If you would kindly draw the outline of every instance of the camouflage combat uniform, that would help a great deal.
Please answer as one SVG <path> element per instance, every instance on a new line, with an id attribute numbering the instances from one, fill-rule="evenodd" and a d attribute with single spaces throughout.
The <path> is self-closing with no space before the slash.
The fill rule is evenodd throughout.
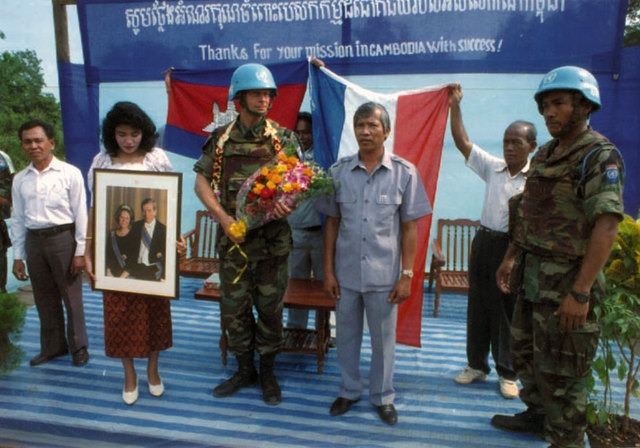
<path id="1" fill-rule="evenodd" d="M 216 241 L 216 250 L 220 258 L 221 310 L 228 337 L 229 350 L 236 356 L 256 349 L 261 355 L 277 353 L 283 344 L 283 325 L 282 320 L 283 298 L 287 283 L 287 258 L 292 246 L 290 229 L 286 219 L 270 221 L 261 227 L 248 231 L 244 242 L 239 245 L 248 258 L 248 263 L 218 225 Z M 235 218 L 237 194 L 243 182 L 261 166 L 270 161 L 275 154 L 271 138 L 264 135 L 265 123 L 263 119 L 255 128 L 247 129 L 238 121 L 234 126 L 224 147 L 224 152 L 219 202 L 229 215 Z M 215 130 L 203 147 L 203 154 L 194 167 L 194 171 L 201 174 L 211 182 L 215 148 L 218 138 L 227 128 L 223 127 Z M 285 141 L 294 137 L 292 132 L 271 122 L 276 129 L 281 143 L 285 147 Z M 237 282 L 232 284 L 246 263 L 246 269 Z M 258 320 L 256 324 L 253 313 L 252 306 L 256 307 Z"/>
<path id="2" fill-rule="evenodd" d="M 560 317 L 552 315 L 572 289 L 580 268 L 594 224 L 601 215 L 611 213 L 623 217 L 622 191 L 624 167 L 620 154 L 607 139 L 589 128 L 574 143 L 571 148 L 558 155 L 552 155 L 557 142 L 553 140 L 541 147 L 532 159 L 524 192 L 510 200 L 510 232 L 513 243 L 522 250 L 514 266 L 511 278 L 511 287 L 518 295 L 512 326 L 512 363 L 523 386 L 520 396 L 529 409 L 545 416 L 545 435 L 556 447 L 583 447 L 586 418 L 587 380 L 591 372 L 591 364 L 597 349 L 599 330 L 592 311 L 593 304 L 601 301 L 604 293 L 604 277 L 601 272 L 592 288 L 590 310 L 583 328 L 564 333 L 559 330 Z"/>
<path id="3" fill-rule="evenodd" d="M 11 241 L 5 220 L 11 217 L 11 206 L 10 203 L 0 208 L 0 292 L 6 292 L 7 274 L 7 250 L 11 245 Z M 11 202 L 11 193 L 12 181 L 14 170 L 11 160 L 6 153 L 0 151 L 0 197 L 4 198 Z"/>

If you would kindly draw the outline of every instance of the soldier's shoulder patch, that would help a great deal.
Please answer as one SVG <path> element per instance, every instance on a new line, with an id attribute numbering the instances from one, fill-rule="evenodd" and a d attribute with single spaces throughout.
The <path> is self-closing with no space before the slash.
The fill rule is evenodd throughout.
<path id="1" fill-rule="evenodd" d="M 606 173 L 606 182 L 609 183 L 618 183 L 619 181 L 619 177 L 618 166 L 615 164 L 608 164 L 605 171 Z"/>

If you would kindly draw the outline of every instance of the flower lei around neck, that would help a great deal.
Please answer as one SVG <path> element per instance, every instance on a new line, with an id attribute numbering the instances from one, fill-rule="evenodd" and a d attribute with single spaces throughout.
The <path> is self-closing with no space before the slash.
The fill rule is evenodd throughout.
<path id="1" fill-rule="evenodd" d="M 220 197 L 221 193 L 219 188 L 222 174 L 222 170 L 224 149 L 224 145 L 228 141 L 230 134 L 238 119 L 236 118 L 228 125 L 225 131 L 218 139 L 216 145 L 212 176 L 211 186 L 217 198 Z M 277 135 L 277 131 L 275 127 L 273 127 L 271 119 L 265 119 L 265 126 L 263 136 L 271 138 L 271 142 L 275 152 L 277 155 L 282 149 L 282 145 Z"/>

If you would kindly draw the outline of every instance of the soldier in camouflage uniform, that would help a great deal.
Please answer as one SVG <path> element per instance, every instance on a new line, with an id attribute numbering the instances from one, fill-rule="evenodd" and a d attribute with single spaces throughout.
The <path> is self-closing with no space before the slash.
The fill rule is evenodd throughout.
<path id="1" fill-rule="evenodd" d="M 618 223 L 623 217 L 622 191 L 624 168 L 622 157 L 614 145 L 587 125 L 590 114 L 601 107 L 597 82 L 591 73 L 581 68 L 568 66 L 554 69 L 544 77 L 535 95 L 539 110 L 553 139 L 538 149 L 532 160 L 524 191 L 510 200 L 510 246 L 496 275 L 499 286 L 504 292 L 513 291 L 518 295 L 512 326 L 511 361 L 523 386 L 520 395 L 528 410 L 513 416 L 495 415 L 491 421 L 494 426 L 507 431 L 531 433 L 552 442 L 551 447 L 576 448 L 585 446 L 587 381 L 591 374 L 591 364 L 597 348 L 599 330 L 592 307 L 602 299 L 604 292 L 603 268 L 615 239 Z"/>
<path id="2" fill-rule="evenodd" d="M 0 151 L 0 292 L 6 292 L 7 274 L 7 250 L 11 245 L 11 241 L 5 220 L 11 217 L 11 190 L 13 175 L 15 171 L 10 157 L 2 151 Z"/>
<path id="3" fill-rule="evenodd" d="M 260 353 L 260 379 L 264 402 L 275 406 L 281 402 L 281 392 L 273 371 L 275 359 L 283 344 L 283 298 L 287 284 L 287 258 L 292 246 L 290 228 L 285 218 L 293 211 L 283 204 L 276 204 L 276 219 L 258 228 L 249 230 L 244 238 L 235 238 L 230 231 L 230 226 L 236 222 L 236 196 L 243 182 L 260 167 L 271 160 L 282 147 L 293 144 L 299 149 L 299 144 L 293 133 L 265 117 L 277 93 L 277 87 L 269 70 L 260 64 L 247 64 L 238 68 L 232 76 L 229 99 L 239 101 L 241 109 L 237 120 L 214 131 L 203 147 L 203 154 L 193 169 L 197 172 L 195 188 L 196 194 L 219 222 L 215 248 L 220 258 L 221 312 L 226 329 L 231 353 L 238 359 L 238 370 L 233 376 L 216 387 L 213 392 L 215 397 L 223 397 L 231 395 L 241 388 L 256 385 L 258 376 L 254 363 L 254 349 Z M 253 305 L 258 312 L 258 322 L 254 320 Z"/>

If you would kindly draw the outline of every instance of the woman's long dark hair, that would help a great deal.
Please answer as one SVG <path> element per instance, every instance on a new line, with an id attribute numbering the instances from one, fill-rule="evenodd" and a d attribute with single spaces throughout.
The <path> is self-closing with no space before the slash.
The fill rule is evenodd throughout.
<path id="1" fill-rule="evenodd" d="M 155 125 L 148 115 L 137 105 L 131 102 L 117 102 L 108 113 L 102 124 L 102 133 L 103 143 L 108 154 L 113 157 L 117 156 L 119 149 L 115 136 L 116 127 L 120 125 L 128 125 L 135 129 L 139 129 L 142 133 L 142 137 L 139 148 L 145 152 L 150 152 L 153 148 L 158 137 Z"/>

